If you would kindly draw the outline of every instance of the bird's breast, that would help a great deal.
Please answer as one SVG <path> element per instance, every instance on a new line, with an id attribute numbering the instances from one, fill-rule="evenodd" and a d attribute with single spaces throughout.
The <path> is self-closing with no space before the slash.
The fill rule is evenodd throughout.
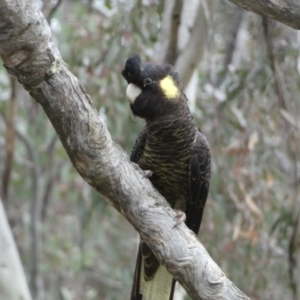
<path id="1" fill-rule="evenodd" d="M 185 132 L 179 129 L 168 132 L 155 132 L 155 134 L 148 133 L 146 142 L 143 154 L 138 163 L 143 170 L 151 170 L 153 174 L 150 179 L 155 188 L 162 194 L 171 205 L 173 207 L 185 211 L 185 206 L 189 193 L 189 174 L 190 154 L 195 138 L 192 132 Z"/>

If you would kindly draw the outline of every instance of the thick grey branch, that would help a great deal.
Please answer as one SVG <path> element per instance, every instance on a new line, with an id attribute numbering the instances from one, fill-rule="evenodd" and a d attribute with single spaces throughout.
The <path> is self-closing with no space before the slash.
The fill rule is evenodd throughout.
<path id="1" fill-rule="evenodd" d="M 291 27 L 296 29 L 300 29 L 300 5 L 298 0 L 228 0 L 231 2 L 247 10 L 283 23 Z"/>
<path id="2" fill-rule="evenodd" d="M 135 165 L 129 162 L 128 157 L 119 146 L 113 142 L 103 120 L 99 118 L 90 98 L 77 79 L 69 72 L 52 42 L 49 28 L 42 14 L 35 8 L 32 0 L 1 0 L 0 5 L 0 55 L 8 71 L 16 75 L 30 93 L 43 107 L 54 127 L 74 166 L 83 178 L 103 195 L 107 201 L 125 216 L 151 248 L 159 260 L 174 276 L 184 287 L 193 299 L 249 299 L 243 293 L 239 291 L 214 262 L 192 232 L 183 224 L 176 227 L 176 214 L 161 195 L 153 188 L 149 180 L 144 177 L 144 173 Z"/>

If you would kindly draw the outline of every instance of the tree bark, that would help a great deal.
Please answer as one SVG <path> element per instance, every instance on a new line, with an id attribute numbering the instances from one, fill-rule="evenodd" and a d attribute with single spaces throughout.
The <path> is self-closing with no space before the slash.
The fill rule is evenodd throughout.
<path id="1" fill-rule="evenodd" d="M 258 14 L 262 16 L 267 17 L 285 24 L 295 29 L 300 29 L 300 5 L 298 0 L 228 0 L 231 2 L 247 10 Z"/>
<path id="2" fill-rule="evenodd" d="M 149 180 L 144 177 L 144 173 L 137 166 L 129 161 L 128 157 L 120 147 L 113 142 L 104 122 L 98 115 L 89 97 L 77 79 L 67 69 L 57 49 L 51 40 L 51 32 L 45 19 L 41 13 L 34 5 L 33 0 L 1 0 L 0 5 L 0 55 L 8 72 L 17 76 L 19 80 L 37 102 L 41 104 L 59 136 L 62 143 L 72 162 L 79 173 L 87 182 L 103 195 L 107 202 L 114 206 L 134 227 L 156 255 L 161 264 L 165 265 L 168 270 L 183 286 L 193 299 L 248 299 L 224 274 L 211 258 L 197 238 L 184 224 L 174 227 L 176 223 L 176 214 L 161 195 L 154 189 Z"/>
<path id="3" fill-rule="evenodd" d="M 20 259 L 9 225 L 5 214 L 1 199 L 0 200 L 0 299 L 19 300 L 31 300 L 31 298 L 25 276 Z"/>

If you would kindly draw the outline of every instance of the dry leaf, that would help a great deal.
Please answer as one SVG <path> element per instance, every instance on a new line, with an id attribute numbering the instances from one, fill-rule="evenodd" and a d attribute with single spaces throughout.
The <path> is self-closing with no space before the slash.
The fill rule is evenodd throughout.
<path id="1" fill-rule="evenodd" d="M 246 194 L 245 196 L 245 200 L 246 204 L 253 213 L 261 220 L 263 215 L 262 211 L 259 208 L 254 202 L 249 194 Z"/>
<path id="2" fill-rule="evenodd" d="M 266 179 L 266 184 L 267 188 L 271 188 L 274 184 L 274 180 L 271 174 L 269 173 L 267 173 L 266 177 L 265 181 Z"/>
<path id="3" fill-rule="evenodd" d="M 255 147 L 258 141 L 259 141 L 259 137 L 257 131 L 254 131 L 250 136 L 248 140 L 248 149 L 250 152 L 253 151 L 253 150 Z"/>

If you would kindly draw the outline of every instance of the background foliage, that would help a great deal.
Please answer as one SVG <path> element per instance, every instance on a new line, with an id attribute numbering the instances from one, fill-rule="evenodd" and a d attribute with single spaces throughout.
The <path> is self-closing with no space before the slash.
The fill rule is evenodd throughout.
<path id="1" fill-rule="evenodd" d="M 197 99 L 194 114 L 197 121 L 210 142 L 212 151 L 212 176 L 211 189 L 199 237 L 213 258 L 232 281 L 253 299 L 292 299 L 293 289 L 290 271 L 293 266 L 292 252 L 294 227 L 299 205 L 299 142 L 300 82 L 299 78 L 300 68 L 299 35 L 295 30 L 240 9 L 225 1 L 216 1 L 209 24 L 207 49 L 198 69 Z M 2 193 L 8 178 L 7 193 L 3 198 L 28 279 L 32 278 L 34 266 L 37 266 L 38 288 L 36 299 L 127 299 L 130 291 L 139 237 L 129 223 L 113 209 L 78 176 L 69 160 L 44 112 L 15 81 L 9 77 L 1 64 L 0 69 L 0 149 Z M 125 95 L 126 84 L 120 74 L 126 60 L 132 53 L 139 53 L 146 61 L 157 62 L 160 43 L 161 24 L 163 16 L 163 3 L 154 0 L 68 1 L 64 0 L 49 18 L 54 39 L 67 65 L 83 84 L 106 123 L 114 139 L 129 153 L 143 121 L 133 121 Z M 14 141 L 12 161 L 8 158 L 10 140 Z M 9 131 L 11 119 L 15 125 L 15 134 Z M 44 10 L 49 3 L 37 2 Z"/>

